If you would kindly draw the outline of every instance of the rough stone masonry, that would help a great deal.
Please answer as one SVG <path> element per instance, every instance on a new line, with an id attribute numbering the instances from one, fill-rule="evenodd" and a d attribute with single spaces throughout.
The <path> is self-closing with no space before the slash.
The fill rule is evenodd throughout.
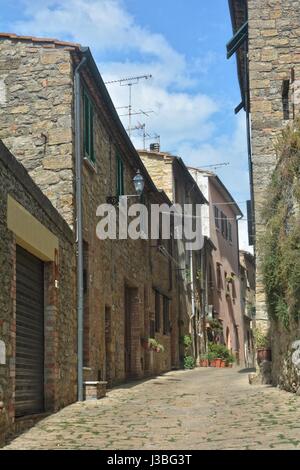
<path id="1" fill-rule="evenodd" d="M 299 114 L 300 108 L 299 92 L 300 68 L 300 4 L 298 0 L 229 0 L 235 32 L 237 31 L 248 18 L 248 54 L 251 130 L 252 162 L 253 191 L 255 215 L 256 262 L 257 266 L 256 275 L 256 325 L 268 329 L 268 319 L 262 275 L 259 242 L 264 233 L 264 221 L 262 217 L 262 211 L 265 201 L 266 190 L 277 161 L 275 148 L 277 139 L 283 127 L 290 123 Z M 299 381 L 290 360 L 292 343 L 299 335 L 299 327 L 291 333 L 287 331 L 281 325 L 272 325 L 273 382 L 279 383 L 287 389 L 296 391 Z M 239 73 L 240 81 L 243 89 L 243 76 L 245 69 L 245 56 L 243 47 L 238 51 Z M 283 358 L 288 350 L 289 358 Z"/>

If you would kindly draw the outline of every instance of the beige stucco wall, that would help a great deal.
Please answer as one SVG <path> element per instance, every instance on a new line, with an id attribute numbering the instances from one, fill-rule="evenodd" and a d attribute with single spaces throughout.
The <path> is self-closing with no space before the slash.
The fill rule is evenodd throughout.
<path id="1" fill-rule="evenodd" d="M 44 261 L 54 261 L 59 247 L 59 242 L 57 237 L 41 223 L 10 195 L 7 196 L 7 227 L 15 234 L 17 243 L 35 256 Z"/>

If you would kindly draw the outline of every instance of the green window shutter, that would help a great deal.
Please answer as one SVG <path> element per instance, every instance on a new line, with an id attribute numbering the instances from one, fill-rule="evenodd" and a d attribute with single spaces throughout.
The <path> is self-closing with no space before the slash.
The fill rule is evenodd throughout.
<path id="1" fill-rule="evenodd" d="M 89 105 L 87 96 L 85 92 L 84 93 L 84 145 L 85 155 L 88 155 L 89 153 Z"/>
<path id="2" fill-rule="evenodd" d="M 92 103 L 90 101 L 90 158 L 93 163 L 95 163 L 94 144 L 94 129 L 93 125 L 94 121 L 94 111 Z"/>
<path id="3" fill-rule="evenodd" d="M 93 122 L 93 116 L 94 112 L 93 109 L 93 105 L 89 96 L 85 90 L 84 92 L 84 143 L 85 157 L 89 159 L 93 163 L 95 162 L 94 147 Z"/>
<path id="4" fill-rule="evenodd" d="M 122 160 L 120 156 L 118 154 L 117 156 L 116 168 L 117 172 L 117 196 L 125 195 L 124 194 L 124 165 Z"/>

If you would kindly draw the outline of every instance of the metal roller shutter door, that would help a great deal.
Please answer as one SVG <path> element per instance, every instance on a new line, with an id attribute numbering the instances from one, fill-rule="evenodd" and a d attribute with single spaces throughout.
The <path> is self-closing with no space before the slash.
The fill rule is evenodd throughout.
<path id="1" fill-rule="evenodd" d="M 16 263 L 16 415 L 17 417 L 39 413 L 44 410 L 44 269 L 43 262 L 20 247 L 17 246 Z"/>

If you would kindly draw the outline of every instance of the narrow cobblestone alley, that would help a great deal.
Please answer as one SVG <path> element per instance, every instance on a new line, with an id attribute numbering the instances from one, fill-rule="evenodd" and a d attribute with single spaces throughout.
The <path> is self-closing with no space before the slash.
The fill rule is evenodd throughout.
<path id="1" fill-rule="evenodd" d="M 247 373 L 233 369 L 203 369 L 188 371 L 174 371 L 148 381 L 121 386 L 108 392 L 108 396 L 96 402 L 76 403 L 41 421 L 33 428 L 18 437 L 3 449 L 107 449 L 111 450 L 156 449 L 210 449 L 300 449 L 300 397 L 288 393 L 272 387 L 249 385 Z"/>

